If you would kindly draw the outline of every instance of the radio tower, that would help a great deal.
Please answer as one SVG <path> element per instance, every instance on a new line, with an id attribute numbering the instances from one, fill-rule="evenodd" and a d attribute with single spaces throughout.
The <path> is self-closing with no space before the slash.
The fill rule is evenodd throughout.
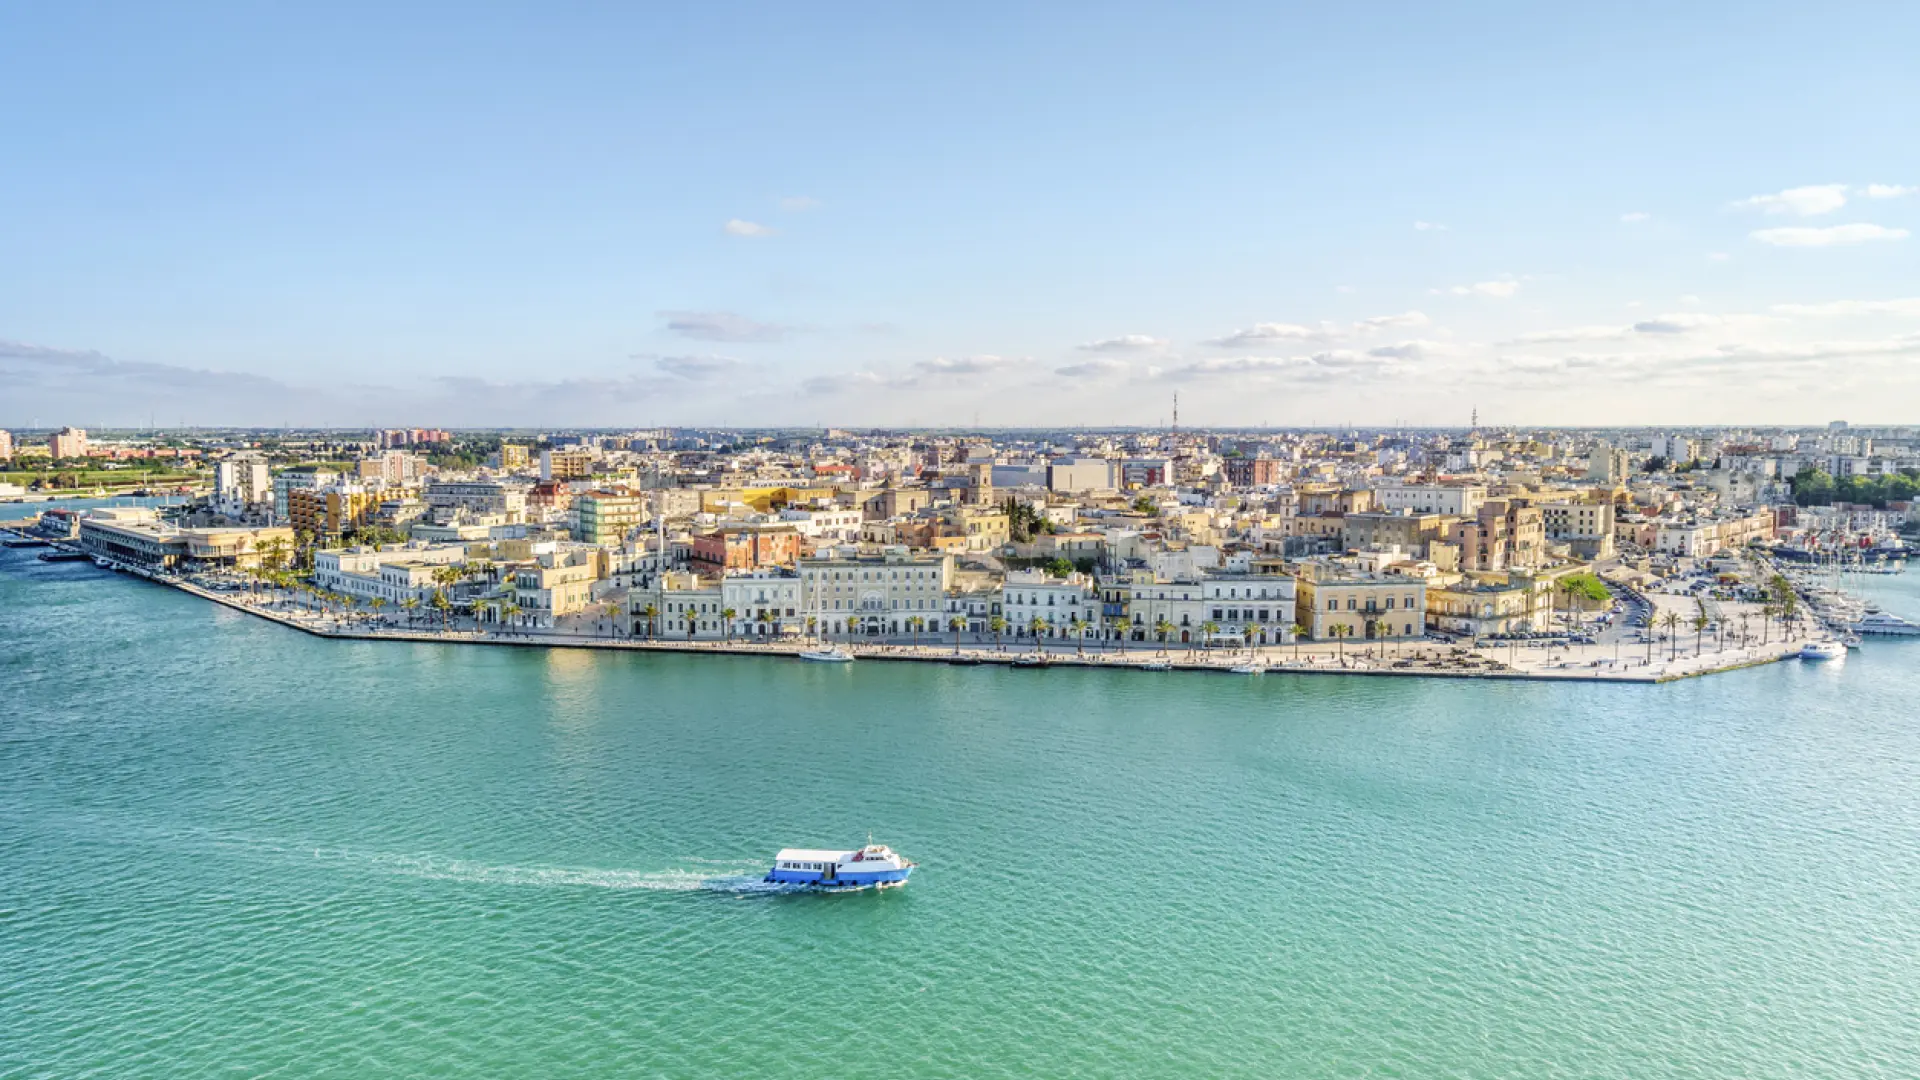
<path id="1" fill-rule="evenodd" d="M 1478 427 L 1478 422 L 1477 405 L 1472 409 L 1471 424 L 1471 428 L 1473 432 L 1477 433 Z"/>
<path id="2" fill-rule="evenodd" d="M 1172 433 L 1177 435 L 1178 427 L 1178 395 L 1176 390 L 1173 394 L 1172 413 Z"/>

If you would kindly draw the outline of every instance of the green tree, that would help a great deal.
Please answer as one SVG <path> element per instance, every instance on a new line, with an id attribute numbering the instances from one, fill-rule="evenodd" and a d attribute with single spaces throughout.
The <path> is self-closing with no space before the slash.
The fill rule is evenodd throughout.
<path id="1" fill-rule="evenodd" d="M 643 609 L 641 613 L 647 624 L 648 628 L 647 632 L 649 639 L 657 637 L 658 631 L 657 621 L 659 616 L 659 610 L 655 604 L 649 602 Z"/>
<path id="2" fill-rule="evenodd" d="M 1293 638 L 1296 661 L 1300 658 L 1301 639 L 1309 632 L 1309 628 L 1297 622 L 1289 626 L 1288 631 Z"/>
<path id="3" fill-rule="evenodd" d="M 1678 613 L 1669 611 L 1661 618 L 1660 622 L 1668 631 L 1670 642 L 1670 661 L 1677 658 L 1678 635 L 1677 630 L 1683 620 Z"/>
<path id="4" fill-rule="evenodd" d="M 1176 627 L 1167 619 L 1163 617 L 1157 620 L 1154 626 L 1161 647 L 1159 651 L 1160 655 L 1165 655 L 1170 637 Z"/>
<path id="5" fill-rule="evenodd" d="M 1042 634 L 1047 627 L 1046 621 L 1036 614 L 1029 622 L 1029 629 L 1033 636 L 1034 642 L 1034 649 L 1036 653 L 1040 651 Z"/>
<path id="6" fill-rule="evenodd" d="M 989 628 L 994 635 L 997 651 L 1004 651 L 1003 634 L 1007 624 L 1005 618 L 999 615 L 993 615 L 989 620 Z"/>
<path id="7" fill-rule="evenodd" d="M 967 620 L 960 616 L 956 615 L 949 618 L 948 627 L 954 634 L 954 646 L 955 656 L 959 655 L 961 648 L 961 636 L 967 625 Z"/>
<path id="8" fill-rule="evenodd" d="M 1069 626 L 1070 632 L 1075 636 L 1076 654 L 1084 656 L 1084 637 L 1088 624 L 1082 617 L 1076 615 L 1070 621 Z"/>
<path id="9" fill-rule="evenodd" d="M 733 630 L 733 622 L 737 613 L 734 608 L 729 607 L 722 610 L 721 615 L 723 622 L 723 630 L 726 643 L 730 644 Z"/>
<path id="10" fill-rule="evenodd" d="M 1220 630 L 1220 624 L 1208 619 L 1201 624 L 1200 629 L 1203 639 L 1203 646 L 1208 653 L 1212 649 L 1214 637 Z"/>

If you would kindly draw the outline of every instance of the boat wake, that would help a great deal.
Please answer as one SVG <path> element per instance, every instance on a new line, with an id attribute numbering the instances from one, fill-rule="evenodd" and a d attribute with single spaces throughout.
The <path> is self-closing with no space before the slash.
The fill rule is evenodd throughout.
<path id="1" fill-rule="evenodd" d="M 471 884 L 547 888 L 587 888 L 665 892 L 711 892 L 731 894 L 778 894 L 805 890 L 761 881 L 761 872 L 716 873 L 711 870 L 674 869 L 645 871 L 617 869 L 498 865 L 426 856 L 381 855 L 369 859 L 375 867 L 393 874 L 431 880 Z"/>

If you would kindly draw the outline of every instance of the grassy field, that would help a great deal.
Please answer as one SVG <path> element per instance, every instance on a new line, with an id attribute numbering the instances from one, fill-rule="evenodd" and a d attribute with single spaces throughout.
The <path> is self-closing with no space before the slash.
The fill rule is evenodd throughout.
<path id="1" fill-rule="evenodd" d="M 126 470 L 76 470 L 55 469 L 51 470 L 0 470 L 0 481 L 27 487 L 40 480 L 55 484 L 61 489 L 106 487 L 110 489 L 187 484 L 205 480 L 206 474 L 170 470 L 164 471 Z"/>

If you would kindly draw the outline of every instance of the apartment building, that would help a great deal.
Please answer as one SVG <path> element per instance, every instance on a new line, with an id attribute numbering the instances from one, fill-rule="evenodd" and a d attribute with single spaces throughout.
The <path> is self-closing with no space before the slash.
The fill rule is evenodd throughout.
<path id="1" fill-rule="evenodd" d="M 610 491 L 590 491 L 575 495 L 571 505 L 573 539 L 583 543 L 597 545 L 617 545 L 650 519 L 648 500 L 644 494 L 632 494 Z"/>
<path id="2" fill-rule="evenodd" d="M 1092 579 L 1078 572 L 1058 578 L 1037 570 L 1015 570 L 1008 573 L 1001 589 L 1000 609 L 1007 624 L 1006 634 L 1012 638 L 1063 638 L 1071 636 L 1074 622 L 1081 623 L 1082 636 L 1100 636 L 1102 623 L 1100 599 Z M 1041 627 L 1036 635 L 1036 620 Z"/>
<path id="3" fill-rule="evenodd" d="M 1243 644 L 1250 639 L 1256 645 L 1279 644 L 1293 640 L 1291 629 L 1296 615 L 1297 585 L 1292 576 L 1265 574 L 1206 575 L 1200 582 L 1209 621 L 1217 625 L 1217 641 Z"/>
<path id="4" fill-rule="evenodd" d="M 1360 641 L 1404 639 L 1424 635 L 1426 623 L 1426 586 L 1422 581 L 1394 574 L 1370 573 L 1328 563 L 1305 562 L 1296 580 L 1296 621 L 1308 629 L 1308 636 L 1315 641 L 1333 640 L 1337 632 L 1346 639 Z"/>
<path id="5" fill-rule="evenodd" d="M 856 620 L 859 631 L 870 635 L 906 633 L 906 620 L 915 616 L 936 621 L 944 609 L 947 584 L 951 574 L 951 560 L 949 556 L 914 553 L 903 547 L 893 547 L 869 554 L 837 548 L 798 562 L 803 607 L 811 616 L 815 611 L 828 633 L 845 634 L 849 619 Z"/>

